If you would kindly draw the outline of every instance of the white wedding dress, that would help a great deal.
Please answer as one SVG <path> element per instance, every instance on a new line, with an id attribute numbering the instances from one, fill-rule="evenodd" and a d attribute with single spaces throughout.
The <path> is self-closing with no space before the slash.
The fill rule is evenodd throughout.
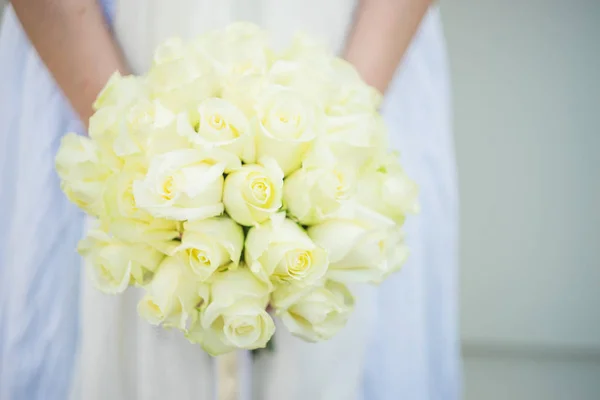
<path id="1" fill-rule="evenodd" d="M 86 277 L 82 277 L 81 338 L 72 398 L 84 400 L 214 399 L 219 385 L 233 381 L 240 390 L 240 399 L 279 400 L 324 399 L 328 400 L 377 399 L 457 399 L 459 372 L 455 298 L 456 272 L 456 188 L 450 122 L 446 62 L 438 10 L 433 8 L 426 17 L 387 95 L 383 111 L 391 130 L 393 144 L 400 150 L 406 170 L 421 186 L 422 214 L 410 218 L 406 226 L 411 257 L 405 268 L 380 287 L 363 287 L 355 293 L 358 299 L 356 310 L 346 328 L 335 338 L 325 343 L 308 344 L 289 335 L 285 329 L 278 329 L 275 338 L 275 352 L 262 352 L 254 361 L 246 351 L 238 353 L 237 371 L 227 377 L 219 376 L 218 362 L 190 343 L 178 332 L 154 328 L 137 316 L 136 309 L 139 293 L 132 289 L 121 296 L 105 296 L 91 287 Z M 348 0 L 119 0 L 116 5 L 114 30 L 134 71 L 142 74 L 149 66 L 155 46 L 167 37 L 178 35 L 186 38 L 237 20 L 252 21 L 271 31 L 276 43 L 284 43 L 299 29 L 326 39 L 333 49 L 340 50 L 356 4 Z"/>

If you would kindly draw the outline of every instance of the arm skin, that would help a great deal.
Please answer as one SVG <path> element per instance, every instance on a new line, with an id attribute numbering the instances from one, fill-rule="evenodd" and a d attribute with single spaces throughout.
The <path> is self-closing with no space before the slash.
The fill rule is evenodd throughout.
<path id="1" fill-rule="evenodd" d="M 358 7 L 352 29 L 348 39 L 344 53 L 345 59 L 354 65 L 367 83 L 384 93 L 388 87 L 401 60 L 432 0 L 361 0 Z"/>
<path id="2" fill-rule="evenodd" d="M 117 70 L 127 74 L 127 68 L 123 56 L 106 23 L 100 5 L 94 0 L 12 0 L 13 8 L 32 44 L 80 118 L 86 125 L 93 112 L 92 105 L 96 97 L 112 73 Z"/>
<path id="3" fill-rule="evenodd" d="M 94 0 L 12 0 L 13 7 L 24 29 L 41 58 L 81 119 L 86 125 L 93 112 L 91 105 L 109 77 L 116 69 L 127 74 L 127 66 L 122 54 L 104 20 L 99 4 Z M 384 93 L 388 86 L 400 61 L 429 6 L 431 0 L 360 0 L 353 27 L 346 46 L 345 58 L 356 67 L 367 83 Z"/>

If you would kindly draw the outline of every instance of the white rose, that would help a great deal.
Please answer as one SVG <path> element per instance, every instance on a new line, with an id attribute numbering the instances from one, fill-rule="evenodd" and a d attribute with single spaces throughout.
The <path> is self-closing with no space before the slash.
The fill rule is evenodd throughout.
<path id="1" fill-rule="evenodd" d="M 326 117 L 326 142 L 330 149 L 338 160 L 345 165 L 349 165 L 356 168 L 361 168 L 366 164 L 374 157 L 379 155 L 383 149 L 388 149 L 388 133 L 384 121 L 380 115 L 373 113 L 364 113 L 362 114 L 356 114 L 331 117 L 333 116 Z"/>
<path id="2" fill-rule="evenodd" d="M 300 167 L 304 158 L 317 134 L 324 129 L 315 103 L 310 101 L 300 93 L 283 87 L 272 86 L 260 97 L 256 105 L 256 110 L 258 119 L 257 146 L 257 159 L 264 157 L 270 157 L 275 159 L 283 171 L 287 175 Z"/>
<path id="3" fill-rule="evenodd" d="M 104 163 L 114 171 L 120 170 L 125 162 L 133 158 L 139 163 L 147 164 L 146 160 L 154 154 L 182 148 L 190 147 L 189 143 L 183 139 L 173 135 L 175 117 L 174 113 L 169 110 L 158 100 L 151 101 L 148 97 L 140 97 L 120 106 L 113 105 L 101 107 L 90 117 L 89 126 L 89 134 L 98 147 L 103 158 Z M 168 131 L 168 140 L 164 139 Z M 163 139 L 158 143 L 154 143 L 158 139 Z"/>
<path id="4" fill-rule="evenodd" d="M 300 289 L 291 285 L 280 285 L 272 296 L 272 302 L 277 314 L 291 333 L 309 342 L 315 342 L 330 339 L 340 330 L 344 327 L 353 309 L 354 300 L 350 292 L 343 284 L 331 281 L 327 281 L 323 286 Z"/>
<path id="5" fill-rule="evenodd" d="M 109 221 L 108 228 L 112 235 L 124 241 L 144 243 L 165 254 L 172 254 L 179 243 L 177 240 L 181 237 L 180 230 L 180 223 L 176 221 L 159 218 L 153 218 L 147 221 L 143 221 L 123 218 Z"/>
<path id="6" fill-rule="evenodd" d="M 340 91 L 341 82 L 334 72 L 332 54 L 324 42 L 298 32 L 294 37 L 289 45 L 272 65 L 266 76 L 270 83 L 290 88 L 301 93 L 324 110 L 340 96 L 336 94 Z"/>
<path id="7" fill-rule="evenodd" d="M 284 180 L 283 195 L 284 206 L 290 215 L 304 225 L 310 225 L 320 222 L 328 216 L 337 211 L 343 202 L 350 198 L 353 191 L 354 175 L 351 169 L 344 169 L 341 165 L 336 167 L 302 168 L 293 173 Z"/>
<path id="8" fill-rule="evenodd" d="M 269 291 L 266 285 L 257 280 L 247 268 L 242 266 L 238 268 L 218 273 L 211 278 L 210 291 L 210 304 L 202 311 L 200 320 L 192 326 L 187 336 L 192 341 L 201 344 L 205 351 L 214 356 L 229 352 L 238 349 L 253 349 L 265 347 L 275 331 L 275 327 L 272 319 L 266 310 L 269 297 Z"/>
<path id="9" fill-rule="evenodd" d="M 183 138 L 173 134 L 175 127 L 175 115 L 158 100 L 151 101 L 147 98 L 141 98 L 124 107 L 110 106 L 103 107 L 95 112 L 89 120 L 89 134 L 99 148 L 104 163 L 114 171 L 120 170 L 125 162 L 134 161 L 147 166 L 147 160 L 154 155 L 178 149 L 191 148 L 189 142 Z"/>
<path id="10" fill-rule="evenodd" d="M 97 288 L 103 292 L 111 294 L 123 292 L 131 282 L 138 284 L 144 284 L 150 277 L 164 257 L 161 253 L 142 243 L 126 243 L 112 237 L 100 230 L 95 229 L 89 231 L 86 237 L 79 242 L 78 251 L 84 258 L 92 280 Z"/>
<path id="11" fill-rule="evenodd" d="M 127 165 L 118 173 L 113 175 L 107 180 L 103 196 L 105 213 L 101 215 L 100 219 L 104 227 L 116 237 L 122 240 L 134 243 L 145 243 L 166 254 L 171 253 L 178 244 L 175 240 L 180 238 L 179 226 L 176 221 L 155 218 L 146 211 L 138 208 L 133 192 L 133 183 L 137 180 L 143 179 L 145 175 L 145 169 L 136 163 Z"/>
<path id="12" fill-rule="evenodd" d="M 256 113 L 255 108 L 256 100 L 268 85 L 267 81 L 263 75 L 253 74 L 249 75 L 235 76 L 223 81 L 223 86 L 221 94 L 221 98 L 233 104 L 244 113 L 249 120 L 252 120 Z"/>
<path id="13" fill-rule="evenodd" d="M 132 75 L 122 76 L 116 70 L 111 76 L 103 88 L 98 95 L 93 105 L 94 110 L 98 110 L 107 107 L 114 107 L 121 108 L 129 105 L 133 102 L 146 97 L 149 93 L 144 81 L 144 78 Z"/>
<path id="14" fill-rule="evenodd" d="M 197 307 L 207 300 L 207 296 L 203 297 L 202 293 L 207 292 L 206 286 L 196 280 L 194 275 L 181 257 L 166 257 L 159 266 L 151 282 L 146 286 L 147 292 L 138 304 L 138 313 L 151 324 L 177 328 L 185 331 L 191 321 Z"/>
<path id="15" fill-rule="evenodd" d="M 400 165 L 395 154 L 391 153 L 379 158 L 373 162 L 368 171 L 362 174 L 358 183 L 357 198 L 360 203 L 395 220 L 396 222 L 402 224 L 407 214 L 413 214 L 418 213 L 420 208 L 418 201 L 419 189 L 417 184 L 408 177 Z"/>
<path id="16" fill-rule="evenodd" d="M 143 99 L 132 104 L 123 115 L 123 119 L 119 124 L 114 136 L 113 147 L 115 154 L 121 157 L 140 154 L 140 157 L 148 156 L 148 154 L 143 154 L 150 150 L 151 142 L 156 136 L 162 133 L 164 135 L 168 132 L 172 142 L 179 144 L 179 148 L 182 148 L 181 142 L 174 138 L 172 132 L 175 121 L 175 114 L 163 106 L 159 100 L 151 101 L 147 99 Z M 173 144 L 169 147 L 173 148 Z"/>
<path id="17" fill-rule="evenodd" d="M 333 116 L 338 116 L 367 113 L 367 114 L 375 112 L 380 107 L 383 97 L 381 93 L 376 89 L 366 84 L 362 79 L 355 67 L 347 61 L 340 58 L 333 58 L 330 63 L 332 84 L 335 85 L 337 90 L 332 91 L 326 109 L 327 114 Z"/>
<path id="18" fill-rule="evenodd" d="M 391 273 L 399 269 L 407 258 L 408 252 L 400 227 L 390 219 L 376 212 L 358 205 L 353 207 L 348 207 L 349 213 L 341 212 L 339 216 L 309 228 L 308 233 L 312 240 L 328 252 L 330 263 L 327 276 L 331 279 L 338 281 L 379 283 Z"/>
<path id="19" fill-rule="evenodd" d="M 158 99 L 168 108 L 176 112 L 185 112 L 193 109 L 204 99 L 214 96 L 218 92 L 219 83 L 215 76 L 215 72 L 209 60 L 194 50 L 190 46 L 186 46 L 181 39 L 174 37 L 166 40 L 158 46 L 154 55 L 154 62 L 147 75 L 147 80 L 152 99 Z"/>
<path id="20" fill-rule="evenodd" d="M 172 151 L 192 148 L 191 143 L 185 138 L 174 133 L 177 131 L 177 117 L 174 112 L 166 108 L 158 99 L 151 102 L 146 101 L 134 104 L 130 109 L 127 115 L 126 133 L 130 136 L 139 137 L 139 148 L 142 152 L 141 157 L 146 164 L 156 155 L 167 153 Z M 116 137 L 114 147 L 116 153 L 119 142 Z"/>
<path id="21" fill-rule="evenodd" d="M 106 139 L 110 146 L 118 129 L 120 121 L 123 119 L 125 112 L 125 108 L 120 108 L 116 106 L 106 106 L 95 111 L 89 120 L 88 134 L 96 143 L 102 139 Z"/>
<path id="22" fill-rule="evenodd" d="M 107 221 L 114 219 L 118 219 L 127 218 L 146 221 L 153 217 L 146 211 L 138 208 L 133 193 L 133 183 L 144 178 L 147 170 L 142 166 L 136 163 L 128 163 L 117 173 L 107 179 L 103 196 L 105 214 L 100 217 Z"/>
<path id="23" fill-rule="evenodd" d="M 200 36 L 191 43 L 191 47 L 199 54 L 209 61 L 220 76 L 225 77 L 233 75 L 239 76 L 253 74 L 263 74 L 269 66 L 268 53 L 268 34 L 253 23 L 239 22 L 228 25 L 225 29 L 212 31 Z"/>
<path id="24" fill-rule="evenodd" d="M 231 263 L 238 266 L 244 242 L 243 228 L 228 217 L 216 217 L 203 220 L 189 221 L 185 222 L 181 243 L 175 251 L 182 253 L 190 268 L 201 281 L 205 281 L 217 270 Z"/>
<path id="25" fill-rule="evenodd" d="M 240 169 L 229 174 L 225 180 L 223 198 L 225 209 L 229 216 L 241 225 L 250 226 L 266 221 L 270 216 L 278 211 L 281 207 L 283 180 L 283 173 L 275 161 L 271 159 L 263 159 L 260 164 L 246 164 Z"/>
<path id="26" fill-rule="evenodd" d="M 285 218 L 285 214 L 277 214 L 268 221 L 249 230 L 245 245 L 245 261 L 249 266 L 252 272 L 263 281 L 275 283 L 295 283 L 301 286 L 311 285 L 318 281 L 325 275 L 328 265 L 327 253 L 322 249 L 316 246 L 301 227 L 294 222 Z"/>
<path id="27" fill-rule="evenodd" d="M 327 47 L 326 43 L 303 33 L 296 33 L 293 37 L 288 47 L 284 49 L 279 58 L 280 60 L 291 61 L 301 63 L 304 65 L 316 65 L 323 69 L 326 69 L 332 61 L 331 51 Z"/>
<path id="28" fill-rule="evenodd" d="M 248 120 L 242 111 L 233 104 L 225 100 L 217 98 L 210 98 L 203 101 L 199 106 L 196 112 L 178 115 L 177 128 L 177 133 L 201 149 L 221 148 L 235 154 L 246 163 L 254 163 L 255 153 L 255 144 Z"/>
<path id="29" fill-rule="evenodd" d="M 324 109 L 330 102 L 331 95 L 336 89 L 329 72 L 328 68 L 323 66 L 324 61 L 314 60 L 292 61 L 279 60 L 273 63 L 265 78 L 270 85 L 276 85 L 290 89 L 304 96 L 306 100 L 311 102 L 321 109 Z"/>
<path id="30" fill-rule="evenodd" d="M 223 212 L 222 196 L 223 190 L 223 173 L 227 170 L 239 169 L 240 163 L 239 159 L 230 153 L 214 149 L 210 151 L 204 151 L 188 149 L 175 151 L 156 156 L 151 161 L 149 169 L 144 179 L 135 181 L 133 185 L 133 193 L 137 206 L 147 211 L 155 217 L 177 220 L 187 220 L 207 218 L 219 215 Z"/>
<path id="31" fill-rule="evenodd" d="M 62 138 L 60 147 L 55 159 L 56 170 L 61 180 L 61 188 L 69 200 L 91 215 L 97 216 L 102 213 L 102 195 L 106 181 L 111 174 L 110 169 L 104 164 L 97 147 L 91 139 L 72 133 L 68 133 Z"/>
<path id="32" fill-rule="evenodd" d="M 104 166 L 112 171 L 117 172 L 123 167 L 123 158 L 115 154 L 113 145 L 116 137 L 123 124 L 127 109 L 127 107 L 107 106 L 99 109 L 90 117 L 88 131 L 89 136 L 98 150 L 98 153 Z"/>

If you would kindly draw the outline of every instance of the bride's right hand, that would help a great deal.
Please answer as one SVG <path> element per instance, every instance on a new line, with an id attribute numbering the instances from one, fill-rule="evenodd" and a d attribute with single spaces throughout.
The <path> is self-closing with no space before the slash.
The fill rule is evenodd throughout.
<path id="1" fill-rule="evenodd" d="M 122 54 L 108 27 L 99 4 L 96 0 L 12 0 L 12 6 L 30 40 L 48 69 L 87 128 L 89 117 L 93 114 L 92 105 L 96 97 L 112 73 L 117 70 L 123 73 L 128 71 Z"/>

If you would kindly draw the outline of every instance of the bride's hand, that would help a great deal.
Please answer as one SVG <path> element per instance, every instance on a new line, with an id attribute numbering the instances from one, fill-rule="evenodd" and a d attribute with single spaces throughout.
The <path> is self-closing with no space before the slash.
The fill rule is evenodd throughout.
<path id="1" fill-rule="evenodd" d="M 102 11 L 96 0 L 12 0 L 12 6 L 30 40 L 48 69 L 79 116 L 86 126 L 93 112 L 92 105 L 96 97 L 112 73 L 117 70 L 123 73 L 127 72 L 126 65 L 120 50 L 112 36 L 103 17 Z"/>
<path id="2" fill-rule="evenodd" d="M 391 81 L 399 63 L 430 4 L 432 0 L 360 0 L 352 27 L 343 56 L 354 65 L 367 83 L 384 93 Z"/>

